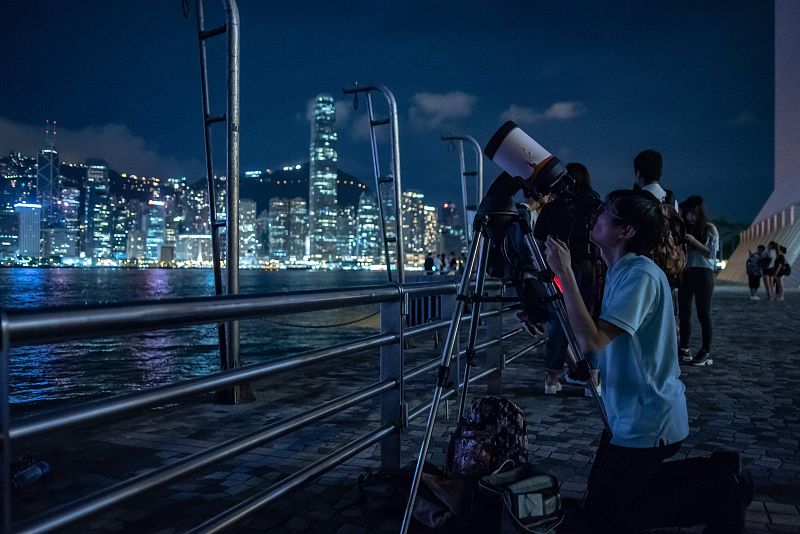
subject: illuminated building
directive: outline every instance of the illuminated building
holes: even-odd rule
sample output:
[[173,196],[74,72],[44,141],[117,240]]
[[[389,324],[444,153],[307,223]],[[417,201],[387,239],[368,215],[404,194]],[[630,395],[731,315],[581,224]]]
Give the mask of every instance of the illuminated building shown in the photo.
[[145,241],[146,255],[147,260],[159,260],[161,256],[160,248],[166,243],[165,205],[164,201],[149,200],[145,217],[144,230],[146,237]]
[[356,208],[352,206],[341,206],[339,211],[337,234],[337,257],[341,260],[352,260],[356,254],[357,242],[357,223]]
[[426,253],[432,253],[436,254],[441,252],[441,236],[439,227],[437,209],[433,206],[424,206],[424,225],[423,246]]
[[405,260],[408,264],[415,265],[423,263],[427,252],[424,245],[425,225],[424,196],[422,193],[414,191],[403,191],[403,231]]
[[241,199],[239,203],[239,226],[240,258],[248,257],[252,258],[256,258],[259,248],[257,238],[256,227],[257,209],[255,200],[245,199]]
[[14,207],[19,218],[18,223],[18,255],[22,257],[39,258],[41,249],[41,213],[42,207],[40,204],[26,203],[17,203]]
[[86,200],[84,214],[83,228],[84,234],[83,245],[86,256],[98,259],[111,258],[111,252],[112,224],[109,171],[107,163],[102,160],[87,160],[85,191]]
[[322,94],[315,98],[311,128],[309,175],[309,223],[310,253],[313,258],[329,261],[335,257],[337,240],[337,160],[336,146],[337,136],[335,129],[335,107],[333,96]]
[[382,250],[380,234],[380,223],[376,197],[370,191],[364,191],[359,198],[357,213],[357,240],[356,255],[359,261],[369,264],[378,263],[382,262]]

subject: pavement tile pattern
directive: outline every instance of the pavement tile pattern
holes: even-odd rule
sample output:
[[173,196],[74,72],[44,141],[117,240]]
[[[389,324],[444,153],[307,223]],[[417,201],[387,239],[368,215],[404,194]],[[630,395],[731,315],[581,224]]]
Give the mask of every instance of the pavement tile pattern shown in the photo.
[[[714,338],[712,367],[682,366],[689,404],[690,434],[676,458],[706,455],[723,446],[741,451],[745,469],[752,475],[757,493],[746,514],[748,533],[800,532],[800,294],[788,292],[785,302],[752,302],[738,286],[719,287],[713,301]],[[50,461],[54,471],[34,485],[12,492],[14,522],[48,512],[65,503],[243,435],[378,380],[378,354],[369,352],[305,368],[299,373],[283,375],[252,385],[257,401],[236,406],[215,404],[207,397],[152,410],[132,418],[101,423],[16,445],[12,455],[34,454]],[[63,532],[184,532],[265,489],[379,425],[379,402],[375,398],[279,439],[241,454],[59,530]],[[542,354],[533,352],[514,361],[504,372],[504,394],[521,406],[527,416],[530,461],[559,478],[563,497],[581,498],[602,426],[591,400],[583,397],[583,389],[568,386],[556,396],[543,395]],[[309,484],[291,492],[238,523],[231,531],[248,532],[370,533],[399,531],[399,518],[359,501],[356,480],[361,471],[380,467],[380,446],[373,446]],[[443,466],[457,412],[457,400],[442,402],[430,449],[430,461]],[[402,438],[403,460],[410,463],[416,458],[428,413],[413,420]],[[439,356],[431,336],[418,339],[406,352],[407,370]],[[414,407],[430,397],[435,382],[431,372],[407,383],[406,400]],[[533,341],[524,333],[506,341],[503,352],[511,354]],[[660,529],[654,533],[703,532],[700,526],[689,529]],[[485,394],[484,384],[471,387],[470,396]],[[516,327],[513,314],[507,314],[506,327]]]

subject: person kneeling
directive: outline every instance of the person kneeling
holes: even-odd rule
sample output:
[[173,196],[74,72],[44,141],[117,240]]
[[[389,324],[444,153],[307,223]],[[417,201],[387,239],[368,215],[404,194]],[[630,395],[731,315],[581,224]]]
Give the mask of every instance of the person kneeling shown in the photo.
[[685,387],[680,379],[671,292],[666,276],[655,261],[668,253],[667,225],[659,204],[651,195],[636,191],[619,190],[611,193],[599,208],[591,232],[591,241],[597,245],[608,268],[599,322],[595,323],[585,307],[572,271],[568,246],[552,236],[547,241],[546,257],[550,267],[561,282],[569,321],[583,349],[597,354],[602,383],[602,394],[611,432],[603,431],[589,478],[584,508],[593,524],[593,531],[623,533],[652,528],[706,524],[708,533],[735,533],[743,530],[745,508],[752,498],[752,483],[741,473],[738,452],[718,451],[709,457],[663,462],[676,453],[689,432]]

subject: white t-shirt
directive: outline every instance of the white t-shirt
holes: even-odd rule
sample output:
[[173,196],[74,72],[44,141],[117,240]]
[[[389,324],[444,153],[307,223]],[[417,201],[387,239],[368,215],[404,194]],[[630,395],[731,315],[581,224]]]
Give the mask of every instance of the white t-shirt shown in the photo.
[[[642,190],[650,193],[656,197],[662,204],[665,200],[667,195],[666,191],[662,188],[658,182],[653,182],[642,187]],[[674,200],[674,206],[677,212],[678,208],[679,209],[677,200]]]
[[628,252],[608,271],[600,318],[624,330],[597,354],[601,377],[602,397],[605,404],[612,433],[611,444],[634,448],[646,448],[675,443],[686,438],[689,430],[684,384],[679,379],[680,371],[678,360],[675,321],[670,287],[662,270],[649,258]]

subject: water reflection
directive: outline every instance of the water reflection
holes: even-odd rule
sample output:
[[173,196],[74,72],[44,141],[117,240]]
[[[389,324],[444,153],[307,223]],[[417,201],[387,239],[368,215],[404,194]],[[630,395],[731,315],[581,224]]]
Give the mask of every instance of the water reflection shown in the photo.
[[[37,347],[12,348],[10,365],[12,414],[17,415],[73,404],[109,395],[159,386],[176,380],[204,375],[217,370],[219,357],[216,328],[212,325],[201,325],[169,331],[156,331],[130,335]],[[54,306],[213,294],[213,273],[209,270],[57,269],[16,269],[0,269],[0,305],[13,308]],[[377,329],[377,319],[338,328],[308,328],[315,325],[329,325],[347,322],[371,314],[377,307],[363,306],[358,308],[317,312],[285,317],[275,317],[241,322],[241,355],[246,363],[264,362],[287,355],[368,335]],[[366,272],[291,272],[243,271],[240,276],[241,293],[266,293],[310,289],[331,288],[384,283],[385,274]],[[288,326],[279,323],[302,324],[304,328]]]

